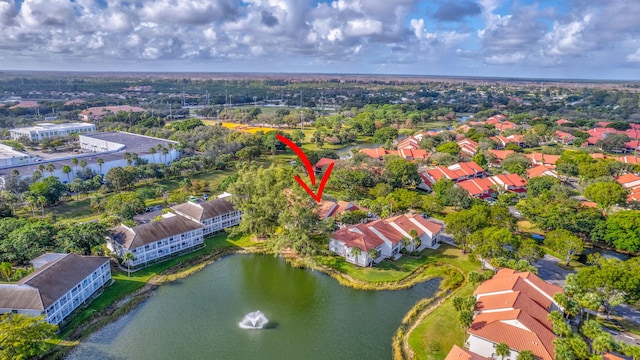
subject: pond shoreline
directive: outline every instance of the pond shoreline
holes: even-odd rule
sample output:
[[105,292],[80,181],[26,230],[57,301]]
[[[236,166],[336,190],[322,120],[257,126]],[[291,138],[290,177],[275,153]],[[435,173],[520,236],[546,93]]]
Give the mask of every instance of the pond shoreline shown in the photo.
[[[202,270],[207,266],[227,256],[237,254],[257,254],[270,255],[262,247],[250,248],[225,248],[213,253],[207,254],[173,266],[154,276],[142,287],[128,294],[109,305],[98,315],[91,317],[85,322],[72,329],[65,329],[70,332],[42,359],[62,359],[84,340],[92,334],[106,326],[116,321],[136,308],[151,296],[162,285],[171,283],[177,280],[183,279]],[[423,282],[437,278],[437,276],[423,276],[425,272],[430,266],[426,264],[416,269],[402,280],[388,283],[374,283],[355,279],[344,273],[321,264],[305,262],[294,256],[281,255],[290,266],[307,268],[312,270],[316,270],[333,278],[342,286],[353,288],[359,290],[379,291],[386,290],[397,290],[406,289]],[[415,306],[420,306],[417,302],[409,313],[414,312]]]

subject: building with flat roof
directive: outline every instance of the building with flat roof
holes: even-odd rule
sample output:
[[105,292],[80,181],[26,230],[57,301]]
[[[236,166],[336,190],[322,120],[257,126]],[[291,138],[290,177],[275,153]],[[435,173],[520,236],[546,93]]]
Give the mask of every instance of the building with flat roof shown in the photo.
[[92,298],[95,293],[111,280],[111,272],[109,264],[110,258],[98,256],[83,256],[71,253],[67,254],[49,253],[36,258],[32,262],[36,271],[14,284],[0,284],[0,313],[17,313],[35,316],[45,315],[46,321],[52,324],[59,324],[83,303]]
[[28,164],[36,160],[38,158],[25,153],[14,150],[11,146],[0,144],[0,168],[5,168]]
[[61,136],[66,136],[73,133],[82,134],[92,133],[96,131],[96,127],[94,124],[86,123],[66,123],[62,124],[44,123],[40,123],[35,126],[19,128],[9,130],[11,138],[15,140],[19,140],[25,138],[37,142],[43,139]]

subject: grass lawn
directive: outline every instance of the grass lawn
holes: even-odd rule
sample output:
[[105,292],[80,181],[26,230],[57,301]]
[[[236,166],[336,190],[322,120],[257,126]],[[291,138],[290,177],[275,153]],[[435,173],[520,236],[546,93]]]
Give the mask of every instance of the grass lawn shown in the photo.
[[[451,348],[455,344],[461,346],[463,342],[463,337],[464,333],[457,319],[457,313],[453,307],[452,296],[425,318],[423,322],[416,327],[409,337],[409,343],[416,355],[416,359],[444,359]],[[439,249],[434,251],[431,249],[427,255],[434,264],[441,263],[446,263],[460,268],[463,272],[476,271],[480,271],[480,263],[477,261],[471,261],[468,255],[463,255],[459,249],[448,246],[443,246]],[[472,294],[475,289],[476,285],[472,284],[466,284],[453,294],[464,296]]]
[[127,274],[127,272],[112,268],[112,276],[115,282],[110,286],[105,288],[103,293],[88,306],[80,311],[65,328],[62,337],[68,335],[68,329],[72,329],[85,321],[94,314],[103,312],[108,306],[141,288],[148,283],[151,278],[178,264],[188,262],[201,256],[210,254],[222,249],[226,248],[242,246],[251,246],[256,245],[252,242],[251,237],[245,236],[229,237],[227,233],[222,233],[205,239],[206,247],[194,252],[183,255],[161,263],[156,264],[135,272],[132,272],[130,278]]

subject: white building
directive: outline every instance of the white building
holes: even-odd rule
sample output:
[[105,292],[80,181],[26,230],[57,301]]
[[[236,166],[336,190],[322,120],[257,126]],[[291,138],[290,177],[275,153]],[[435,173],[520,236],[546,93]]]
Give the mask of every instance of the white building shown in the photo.
[[177,214],[199,223],[203,225],[203,235],[205,236],[222,230],[229,227],[238,225],[241,220],[241,211],[235,210],[232,203],[222,198],[199,203],[189,201],[170,208]]
[[136,259],[128,261],[130,266],[140,266],[152,261],[157,262],[168,258],[172,255],[182,252],[203,244],[203,225],[185,217],[169,213],[160,220],[132,227],[121,225],[112,230],[107,242],[107,247],[121,258],[126,253],[132,253]]
[[8,168],[28,164],[36,161],[37,157],[29,155],[29,154],[17,151],[8,145],[0,144],[0,168]]
[[[362,266],[368,266],[373,262],[377,262],[385,258],[399,258],[403,248],[409,251],[425,248],[437,248],[437,242],[443,226],[427,220],[416,214],[412,215],[401,215],[368,223],[349,226],[339,230],[330,235],[329,249],[338,255],[344,256],[347,261]],[[375,248],[375,257],[368,252],[372,253]],[[416,239],[419,239],[420,245],[416,244]]]
[[45,315],[47,321],[52,324],[59,324],[77,308],[88,300],[99,290],[111,280],[111,274],[108,257],[90,256],[82,256],[70,253],[68,254],[46,254],[32,261],[35,271],[15,284],[0,284],[0,313],[17,313],[35,316]]
[[9,130],[12,139],[17,140],[24,138],[37,142],[43,139],[61,136],[66,136],[73,133],[82,134],[92,133],[96,131],[96,127],[94,124],[86,123],[67,123],[61,124],[45,123],[41,123],[31,127],[18,128]]

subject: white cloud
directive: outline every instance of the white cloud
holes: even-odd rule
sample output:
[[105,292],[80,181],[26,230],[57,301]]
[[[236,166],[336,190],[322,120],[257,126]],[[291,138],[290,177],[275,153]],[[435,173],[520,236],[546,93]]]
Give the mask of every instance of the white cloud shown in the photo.
[[640,48],[635,51],[635,52],[628,55],[627,54],[626,60],[629,62],[636,62],[640,63]]

